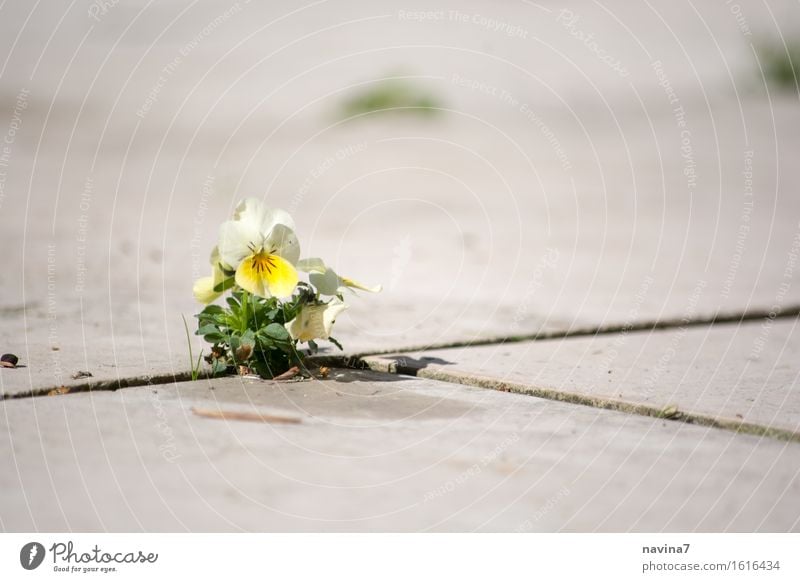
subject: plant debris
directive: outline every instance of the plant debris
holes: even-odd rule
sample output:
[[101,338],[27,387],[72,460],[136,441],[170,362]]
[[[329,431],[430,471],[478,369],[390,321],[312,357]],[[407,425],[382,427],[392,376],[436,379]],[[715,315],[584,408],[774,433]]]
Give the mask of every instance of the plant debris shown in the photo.
[[682,412],[678,410],[677,406],[667,406],[661,410],[660,415],[662,418],[669,419],[677,419],[682,416]]
[[66,394],[70,393],[70,388],[67,387],[62,385],[62,386],[55,388],[51,390],[47,393],[47,396],[57,396]]
[[326,379],[329,375],[331,369],[325,366],[320,366],[319,371],[320,376],[322,379]]
[[81,371],[79,370],[71,375],[72,380],[73,379],[81,379],[91,377],[94,375],[90,372],[86,371]]
[[291,379],[298,375],[300,372],[299,366],[294,366],[280,375],[274,377],[273,380],[278,381],[283,381]]
[[217,410],[192,408],[193,414],[202,417],[207,418],[227,420],[237,420],[257,422],[262,422],[274,424],[299,424],[302,422],[300,418],[265,414],[261,413]]
[[10,354],[3,354],[0,358],[0,367],[12,368],[16,368],[18,363],[18,358],[16,355],[8,353]]

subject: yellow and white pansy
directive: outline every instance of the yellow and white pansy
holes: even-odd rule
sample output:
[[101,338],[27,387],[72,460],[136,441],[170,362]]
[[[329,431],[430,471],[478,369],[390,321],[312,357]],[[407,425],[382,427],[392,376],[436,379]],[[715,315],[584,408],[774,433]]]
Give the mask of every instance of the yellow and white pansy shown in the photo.
[[339,276],[332,268],[326,266],[323,260],[319,258],[310,258],[300,260],[297,264],[297,268],[302,271],[309,273],[309,281],[317,290],[321,295],[334,296],[342,293],[345,288],[357,289],[373,293],[377,293],[382,290],[382,286],[378,285],[370,287],[348,278]]
[[258,199],[250,198],[241,202],[236,208],[233,219],[221,224],[218,245],[220,260],[231,267],[235,272],[235,281],[238,286],[255,295],[263,297],[286,297],[291,296],[298,282],[298,275],[294,266],[298,261],[300,254],[300,246],[294,231],[294,222],[290,215],[282,210],[270,208]]
[[321,304],[307,304],[302,306],[296,317],[284,325],[292,339],[300,341],[309,341],[317,339],[329,339],[335,319],[349,307],[339,299],[334,297],[330,302]]
[[218,247],[213,248],[210,258],[213,272],[212,276],[204,277],[197,280],[193,286],[193,293],[196,300],[202,303],[207,304],[212,302],[224,293],[225,283],[231,280],[233,269],[221,263]]

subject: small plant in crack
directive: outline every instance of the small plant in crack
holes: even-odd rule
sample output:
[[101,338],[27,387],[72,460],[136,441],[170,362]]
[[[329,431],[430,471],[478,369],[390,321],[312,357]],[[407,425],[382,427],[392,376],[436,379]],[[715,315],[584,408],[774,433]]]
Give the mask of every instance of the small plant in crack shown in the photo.
[[[318,258],[300,259],[300,247],[293,219],[284,211],[270,208],[258,199],[250,198],[238,204],[232,219],[221,224],[219,242],[211,254],[212,275],[195,281],[193,290],[195,298],[206,306],[197,316],[198,322],[197,334],[212,346],[204,359],[212,376],[229,373],[250,374],[255,373],[264,378],[273,378],[302,363],[303,355],[297,348],[304,342],[312,354],[320,350],[316,340],[325,340],[342,349],[341,345],[331,334],[336,319],[347,308],[343,293],[359,290],[377,293],[381,286],[370,287],[338,274]],[[199,375],[200,357],[196,366],[190,347],[193,380]],[[307,274],[308,281],[300,281],[298,271]],[[212,303],[224,295],[225,305]]]

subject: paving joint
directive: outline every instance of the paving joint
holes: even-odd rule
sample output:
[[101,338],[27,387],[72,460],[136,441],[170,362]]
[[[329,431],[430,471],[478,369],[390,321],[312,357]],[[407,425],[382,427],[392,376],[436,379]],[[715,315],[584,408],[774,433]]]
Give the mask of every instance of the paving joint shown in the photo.
[[[732,324],[762,319],[794,318],[800,316],[800,304],[790,306],[777,313],[768,310],[756,309],[736,313],[720,314],[688,321],[681,319],[654,320],[622,325],[606,325],[530,334],[435,344],[345,355],[323,354],[309,357],[309,368],[321,365],[344,369],[368,369],[373,371],[408,376],[531,396],[568,403],[703,426],[791,442],[800,442],[800,432],[732,419],[605,398],[502,380],[471,373],[464,373],[406,365],[402,361],[370,360],[366,358],[390,354],[462,347],[497,345],[527,341],[538,341],[629,332],[642,332],[709,325]],[[108,380],[97,380],[67,387],[53,387],[0,396],[0,401],[43,396],[54,396],[95,391],[115,391],[119,389],[161,384],[187,382],[193,379],[190,371],[166,374],[146,375]]]
[[374,371],[404,375],[530,396],[551,400],[596,408],[708,427],[784,441],[800,443],[800,432],[732,419],[685,411],[672,406],[664,408],[609,398],[591,396],[552,388],[540,387],[488,377],[477,374],[409,366],[386,360],[362,361],[364,365]]
[[616,334],[622,332],[642,332],[740,323],[765,319],[788,319],[800,317],[800,304],[791,304],[777,313],[769,309],[753,309],[740,312],[722,313],[687,320],[682,318],[671,318],[659,320],[647,320],[636,323],[588,326],[563,330],[541,331],[536,333],[507,336],[498,336],[450,342],[412,345],[400,348],[355,353],[348,356],[326,355],[314,356],[318,361],[329,362],[346,362],[361,357],[395,354],[399,352],[415,352],[464,347],[472,347],[522,342]]
[[[47,396],[55,396],[96,391],[115,391],[119,389],[162,384],[168,384],[192,381],[192,372],[176,372],[161,374],[136,376],[105,380],[92,380],[76,385],[47,387],[23,392],[7,394],[0,394],[0,401]],[[203,380],[208,376],[202,376]]]

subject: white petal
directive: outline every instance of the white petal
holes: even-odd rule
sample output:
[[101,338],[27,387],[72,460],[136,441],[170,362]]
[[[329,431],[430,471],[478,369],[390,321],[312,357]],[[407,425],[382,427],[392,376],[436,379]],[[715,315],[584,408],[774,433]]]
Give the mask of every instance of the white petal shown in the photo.
[[239,203],[235,210],[233,219],[250,225],[265,235],[275,226],[279,224],[286,226],[291,230],[295,230],[295,224],[293,219],[286,211],[279,209],[273,209],[261,200],[256,198],[248,198]]
[[306,305],[302,307],[296,317],[285,325],[286,328],[292,338],[300,341],[308,341],[316,339],[326,339],[326,334],[323,315],[326,307],[323,303],[318,305]]
[[260,245],[262,238],[261,234],[252,223],[237,220],[225,221],[220,227],[218,246],[218,250],[220,258],[224,263],[236,269],[244,258],[253,253],[252,249],[253,245]]
[[262,216],[261,229],[262,233],[267,233],[274,227],[278,225],[283,225],[292,231],[296,230],[295,222],[289,213],[281,209],[275,209],[267,208]]
[[361,283],[357,281],[347,278],[341,278],[341,282],[344,288],[357,289],[373,293],[378,293],[382,291],[382,285],[368,286]]
[[268,209],[266,205],[260,200],[255,198],[247,198],[239,203],[234,211],[233,220],[239,222],[246,224],[255,229],[260,231],[261,226],[264,214]]
[[213,277],[203,277],[196,281],[193,286],[193,295],[197,301],[204,304],[208,304],[212,302],[222,294],[214,291],[215,281]]
[[293,230],[287,226],[282,224],[277,224],[268,232],[263,244],[266,250],[283,258],[294,265],[299,260],[300,254],[300,247],[299,242]]
[[303,306],[297,316],[285,325],[287,330],[292,338],[301,341],[307,341],[315,339],[328,339],[330,335],[337,316],[347,309],[346,305],[337,298],[327,304],[309,305]]
[[338,294],[338,290],[341,285],[341,281],[337,274],[330,268],[323,273],[311,273],[309,276],[309,281],[321,295],[332,296]]
[[337,298],[334,298],[331,302],[327,304],[326,308],[323,314],[325,333],[326,333],[325,340],[329,337],[336,319],[340,314],[349,307]]
[[324,273],[327,269],[322,259],[318,258],[306,258],[298,261],[296,265],[297,269],[305,272],[312,273]]

